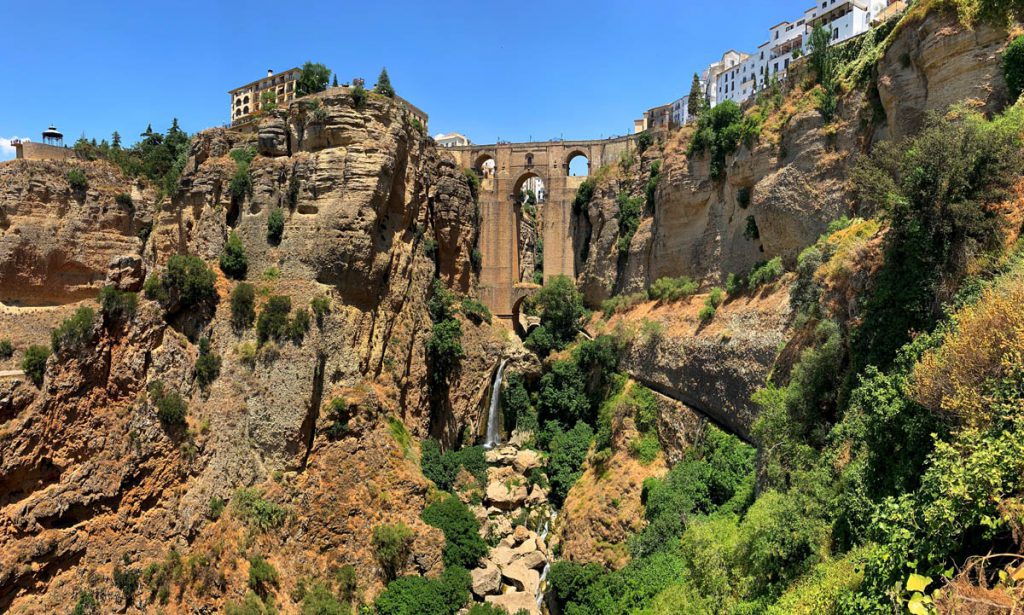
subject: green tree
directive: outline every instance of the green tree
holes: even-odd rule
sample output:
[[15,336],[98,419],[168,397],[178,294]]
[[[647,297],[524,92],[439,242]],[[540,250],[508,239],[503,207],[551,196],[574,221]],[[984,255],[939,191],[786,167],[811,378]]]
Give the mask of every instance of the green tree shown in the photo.
[[705,100],[701,83],[699,76],[695,73],[692,80],[691,87],[688,98],[688,120],[698,120],[705,111]]
[[324,64],[308,61],[303,64],[296,86],[296,92],[297,96],[303,96],[319,92],[325,90],[331,76],[331,72]]
[[441,529],[445,536],[445,544],[443,556],[445,566],[460,566],[468,569],[475,568],[480,558],[488,552],[488,547],[480,535],[480,525],[471,511],[459,498],[453,495],[447,495],[423,509],[422,519],[430,525]]
[[94,310],[85,306],[78,308],[74,314],[51,331],[51,348],[55,354],[65,350],[76,351],[82,348],[92,337],[95,314]]
[[1007,47],[1003,54],[1002,60],[1004,75],[1007,86],[1011,104],[1019,98],[1024,89],[1024,34],[1015,38]]
[[746,118],[738,105],[732,101],[726,100],[706,112],[699,118],[696,130],[689,147],[689,156],[701,154],[706,155],[710,158],[710,174],[712,179],[719,180],[725,175],[725,157],[733,154],[741,143],[751,144],[760,131],[760,122],[754,118]]
[[196,256],[184,255],[174,255],[169,258],[166,270],[160,275],[152,277],[146,282],[145,291],[148,298],[160,301],[165,308],[172,312],[195,307],[216,301],[215,276],[203,260]]
[[237,233],[231,231],[220,258],[220,269],[229,277],[235,279],[245,279],[248,268],[248,262],[243,243]]
[[471,580],[469,573],[464,568],[451,567],[446,569],[437,580],[421,576],[408,576],[397,579],[389,583],[386,590],[377,597],[374,605],[378,615],[454,615],[463,607],[470,597],[469,591]]
[[542,355],[546,355],[552,350],[559,350],[575,339],[587,314],[581,295],[569,276],[553,276],[532,300],[541,315],[541,325],[527,340],[527,345]]
[[232,325],[236,331],[243,331],[252,326],[256,319],[255,308],[255,287],[251,284],[242,282],[236,286],[231,295],[231,317]]
[[337,88],[335,87],[339,87],[338,79],[337,78],[336,74],[334,74],[332,80],[332,87]]
[[259,343],[262,344],[271,339],[278,340],[288,335],[289,315],[291,311],[291,299],[287,296],[271,296],[259,316],[257,323],[257,331]]
[[585,423],[581,422],[576,424],[574,428],[566,432],[556,427],[549,443],[548,475],[551,487],[551,499],[557,505],[562,505],[570,489],[582,474],[582,467],[594,435],[593,430]]
[[376,84],[374,90],[376,93],[389,98],[395,98],[395,91],[391,84],[391,82],[388,74],[386,68],[382,68]]
[[196,379],[202,388],[206,388],[215,380],[219,377],[222,363],[220,355],[212,351],[210,340],[206,336],[199,339],[199,354],[196,361],[195,366]]
[[249,559],[250,566],[249,571],[249,587],[259,595],[265,598],[269,595],[270,591],[278,586],[279,582],[279,573],[263,556],[255,555]]

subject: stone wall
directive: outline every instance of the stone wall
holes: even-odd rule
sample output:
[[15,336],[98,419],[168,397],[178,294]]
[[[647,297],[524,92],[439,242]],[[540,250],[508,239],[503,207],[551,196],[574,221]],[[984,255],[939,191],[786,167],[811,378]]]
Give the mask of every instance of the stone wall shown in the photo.
[[16,145],[16,159],[33,160],[61,160],[79,158],[76,152],[73,148],[55,146],[41,143],[31,142],[23,142]]

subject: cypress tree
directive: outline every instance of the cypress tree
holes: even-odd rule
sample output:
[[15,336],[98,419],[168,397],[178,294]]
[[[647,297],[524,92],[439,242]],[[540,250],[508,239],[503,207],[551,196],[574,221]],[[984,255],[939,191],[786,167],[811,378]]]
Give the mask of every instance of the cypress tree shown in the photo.
[[386,69],[383,67],[374,90],[378,94],[391,98],[395,97],[395,91],[392,86]]

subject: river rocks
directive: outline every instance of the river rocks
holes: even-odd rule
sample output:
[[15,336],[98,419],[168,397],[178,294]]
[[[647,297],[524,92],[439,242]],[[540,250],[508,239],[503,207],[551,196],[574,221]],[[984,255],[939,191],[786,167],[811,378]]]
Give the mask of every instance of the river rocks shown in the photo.
[[540,454],[533,450],[525,449],[517,453],[513,461],[513,466],[516,471],[522,474],[539,467],[542,465]]

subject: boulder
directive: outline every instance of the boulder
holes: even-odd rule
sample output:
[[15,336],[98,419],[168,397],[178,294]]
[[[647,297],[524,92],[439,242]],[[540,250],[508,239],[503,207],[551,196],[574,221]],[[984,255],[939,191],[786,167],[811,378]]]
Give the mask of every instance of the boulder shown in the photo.
[[531,533],[525,526],[519,525],[515,527],[513,532],[512,537],[514,544],[518,545],[528,540],[531,536]]
[[493,482],[488,484],[486,492],[486,499],[488,503],[497,508],[506,511],[511,510],[520,506],[524,503],[528,495],[527,487],[523,484],[518,484],[514,481],[507,482]]
[[523,610],[530,615],[539,615],[540,611],[536,603],[536,599],[534,595],[519,591],[502,594],[499,596],[487,596],[485,601],[496,606],[504,609],[511,614],[518,613]]
[[501,572],[497,565],[490,562],[486,562],[485,567],[475,569],[470,572],[472,592],[477,596],[481,598],[487,595],[499,593],[501,585]]
[[112,258],[108,267],[105,281],[105,285],[113,286],[122,291],[136,292],[142,289],[144,278],[142,258],[137,255],[120,255]]
[[547,562],[545,557],[539,550],[528,553],[516,560],[516,564],[521,564],[531,569],[542,569]]
[[506,545],[499,544],[497,547],[493,548],[490,554],[490,560],[499,567],[504,567],[510,565],[516,556],[512,549]]
[[503,466],[507,466],[512,464],[516,458],[517,450],[515,447],[509,446],[502,446],[504,447],[489,450],[485,454],[485,459],[488,463]]
[[538,484],[534,484],[532,487],[527,499],[526,503],[530,505],[537,505],[542,504],[547,500],[547,496]]
[[539,588],[540,580],[540,575],[537,570],[532,569],[522,562],[518,561],[502,569],[502,577],[517,588],[531,596],[535,596]]
[[541,461],[540,454],[532,450],[526,449],[518,452],[513,461],[513,466],[518,473],[525,473],[530,470],[542,466]]

